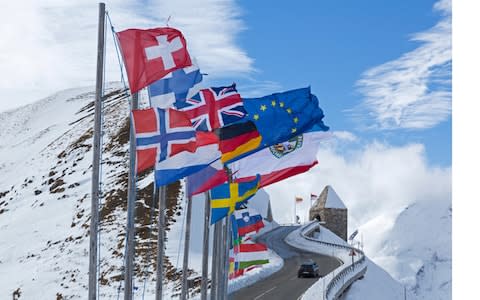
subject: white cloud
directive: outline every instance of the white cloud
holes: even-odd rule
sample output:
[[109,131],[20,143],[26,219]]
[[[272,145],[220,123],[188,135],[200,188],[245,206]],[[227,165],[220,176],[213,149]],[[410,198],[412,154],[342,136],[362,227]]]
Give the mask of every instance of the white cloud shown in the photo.
[[349,142],[353,142],[358,141],[358,137],[352,133],[347,131],[333,131],[332,133],[334,137],[338,139],[339,140],[341,140]]
[[435,3],[434,8],[442,14],[443,18],[433,27],[426,31],[414,34],[412,40],[422,43],[419,47],[403,55],[397,59],[372,68],[364,72],[361,79],[357,83],[358,88],[365,98],[362,104],[352,111],[358,118],[373,117],[375,124],[369,124],[384,129],[407,128],[429,128],[447,119],[451,113],[451,0],[443,0]]
[[[68,1],[54,0],[44,1],[26,0],[2,2],[0,13],[0,77],[0,86],[3,98],[0,105],[0,111],[26,104],[47,96],[61,89],[95,84],[98,11],[98,1],[72,0]],[[236,44],[235,37],[245,28],[240,18],[241,11],[233,0],[221,1],[170,0],[154,1],[114,0],[107,3],[107,9],[117,31],[132,27],[145,28],[164,26],[170,15],[169,26],[178,28],[184,33],[191,54],[196,57],[202,70],[212,76],[238,75],[247,74],[253,70],[253,60]],[[120,81],[120,73],[110,30],[107,30],[106,81]]]
[[428,166],[424,146],[420,144],[413,144],[400,147],[395,147],[379,143],[374,141],[347,158],[337,152],[335,148],[329,146],[320,150],[317,156],[319,162],[317,166],[304,174],[296,176],[266,188],[271,198],[273,215],[275,219],[281,223],[287,223],[293,220],[294,196],[303,196],[304,202],[297,207],[297,213],[303,221],[307,217],[310,201],[310,193],[319,195],[326,185],[331,185],[348,208],[349,228],[350,233],[357,228],[361,228],[362,233],[368,242],[368,249],[373,256],[382,246],[377,244],[376,236],[389,229],[398,213],[410,204],[417,201],[451,201],[451,168],[440,168]]

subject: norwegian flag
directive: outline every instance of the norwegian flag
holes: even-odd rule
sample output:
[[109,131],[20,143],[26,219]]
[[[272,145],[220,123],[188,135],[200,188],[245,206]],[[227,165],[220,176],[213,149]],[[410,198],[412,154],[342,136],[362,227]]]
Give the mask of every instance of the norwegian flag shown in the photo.
[[236,89],[236,85],[232,84],[231,86],[223,87],[212,87],[207,89],[203,89],[198,93],[185,101],[178,101],[174,104],[176,108],[186,113],[186,114],[190,119],[194,128],[200,131],[211,131],[237,121],[245,116],[246,112],[243,106],[243,102],[239,94]]
[[197,147],[196,134],[188,117],[182,112],[172,109],[149,108],[144,110],[133,110],[132,113],[136,144],[137,154],[137,173],[152,167],[157,163],[164,161],[168,158],[185,151],[191,152],[195,152]]
[[122,31],[117,34],[126,68],[131,92],[134,93],[156,81],[162,78],[172,71],[193,65],[187,50],[186,41],[182,34],[179,30],[168,27],[166,28],[156,28],[143,30],[139,29],[130,29]]

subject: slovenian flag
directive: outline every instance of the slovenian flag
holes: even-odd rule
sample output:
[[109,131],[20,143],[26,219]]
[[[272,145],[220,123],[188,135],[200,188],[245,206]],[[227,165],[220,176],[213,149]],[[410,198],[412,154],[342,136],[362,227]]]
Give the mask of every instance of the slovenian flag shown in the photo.
[[264,227],[263,218],[258,212],[251,208],[246,208],[235,211],[235,216],[236,224],[238,228],[238,235],[241,237],[245,237],[248,233],[257,232]]

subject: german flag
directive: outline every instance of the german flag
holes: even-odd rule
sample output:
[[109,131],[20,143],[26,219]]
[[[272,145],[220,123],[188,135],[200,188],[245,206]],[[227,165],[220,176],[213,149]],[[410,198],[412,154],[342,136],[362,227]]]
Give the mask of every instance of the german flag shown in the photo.
[[246,154],[260,149],[262,138],[255,125],[251,120],[247,122],[234,124],[217,129],[216,132],[219,138],[219,148],[222,154],[221,159],[223,163],[227,163],[242,157]]

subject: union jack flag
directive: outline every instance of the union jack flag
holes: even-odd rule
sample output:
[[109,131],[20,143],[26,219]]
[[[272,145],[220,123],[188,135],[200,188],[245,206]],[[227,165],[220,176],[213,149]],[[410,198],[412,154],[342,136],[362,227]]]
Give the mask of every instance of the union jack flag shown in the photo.
[[207,89],[203,89],[192,97],[183,102],[177,101],[175,104],[176,108],[186,113],[190,119],[194,128],[200,131],[211,131],[237,121],[245,116],[246,112],[243,106],[243,102],[239,94],[236,89],[236,85],[232,84],[231,86],[223,87],[212,87]]
[[135,131],[135,135],[137,154],[137,173],[149,168],[162,161],[183,151],[195,152],[197,147],[195,130],[194,130],[188,117],[182,112],[172,109],[149,108],[149,109],[132,111],[133,123]]

